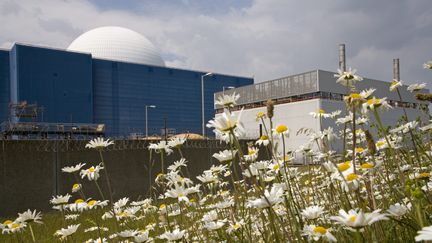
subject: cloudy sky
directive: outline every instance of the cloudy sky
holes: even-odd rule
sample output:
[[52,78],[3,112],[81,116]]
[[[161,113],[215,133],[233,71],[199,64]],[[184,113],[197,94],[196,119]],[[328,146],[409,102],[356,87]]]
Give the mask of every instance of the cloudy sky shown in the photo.
[[432,72],[422,69],[422,63],[432,58],[432,7],[431,0],[319,0],[163,0],[0,0],[0,47],[8,48],[15,42],[28,43],[65,49],[79,34],[96,27],[111,25],[126,27],[145,35],[157,46],[168,66],[248,76],[254,76],[257,82],[314,69],[336,70],[338,61],[337,47],[339,43],[346,43],[347,51],[348,65],[358,69],[361,76],[385,80],[392,79],[392,58],[401,58],[401,78],[409,83],[432,81]]

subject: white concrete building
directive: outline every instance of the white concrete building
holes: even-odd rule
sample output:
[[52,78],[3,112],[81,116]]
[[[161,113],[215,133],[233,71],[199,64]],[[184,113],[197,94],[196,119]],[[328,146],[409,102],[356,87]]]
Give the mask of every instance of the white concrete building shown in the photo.
[[[275,102],[274,117],[274,125],[283,124],[287,125],[290,130],[290,136],[286,144],[287,149],[296,149],[300,146],[308,142],[309,138],[303,134],[296,135],[297,131],[303,128],[311,129],[315,131],[332,127],[336,130],[340,130],[343,128],[337,126],[332,119],[317,119],[312,117],[309,113],[316,112],[321,109],[328,113],[338,110],[342,110],[341,116],[345,116],[346,105],[342,98],[348,93],[347,87],[337,83],[333,72],[318,70],[312,71],[233,89],[225,90],[225,94],[230,94],[235,92],[241,95],[237,106],[232,109],[236,112],[243,108],[242,121],[247,131],[246,138],[258,139],[260,135],[260,123],[256,119],[256,114],[261,111],[266,113],[266,101],[271,99]],[[389,104],[395,108],[380,112],[380,116],[385,126],[390,125],[394,126],[401,118],[404,113],[403,108],[405,108],[409,120],[413,120],[419,118],[423,121],[427,121],[428,117],[428,104],[415,99],[415,95],[407,90],[407,85],[399,88],[402,98],[401,103],[397,92],[389,92],[390,82],[382,81],[366,78],[355,84],[358,91],[364,90],[370,88],[376,89],[372,96],[379,98],[387,97]],[[219,107],[215,107],[216,111],[216,115],[224,110]],[[215,98],[221,96],[222,92],[215,93]],[[336,146],[335,150],[341,150],[340,146]],[[378,136],[371,130],[375,138]],[[422,90],[422,92],[428,92],[428,90]]]

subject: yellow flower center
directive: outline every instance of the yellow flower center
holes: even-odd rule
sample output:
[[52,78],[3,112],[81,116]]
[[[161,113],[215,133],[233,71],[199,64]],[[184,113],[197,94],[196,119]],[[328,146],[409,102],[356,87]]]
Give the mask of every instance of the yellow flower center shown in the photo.
[[419,178],[428,178],[430,175],[430,173],[426,172],[421,173],[419,174]]
[[369,99],[367,102],[367,103],[370,107],[371,105],[375,106],[379,106],[381,104],[381,100],[376,98],[371,98],[373,99]]
[[163,209],[166,208],[166,204],[161,204],[159,208],[159,209]]
[[280,166],[279,164],[276,164],[273,166],[273,170],[277,170],[281,167]]
[[356,218],[356,215],[354,215],[350,217],[349,220],[353,222],[355,222]]
[[7,221],[4,221],[3,225],[6,225],[11,224],[14,222],[10,220],[5,220]]
[[93,206],[97,201],[95,200],[91,200],[87,203],[89,206]]
[[359,177],[357,174],[353,173],[350,174],[346,177],[347,181],[352,181],[358,179]]
[[265,117],[265,113],[263,112],[258,112],[256,115],[257,119],[259,119]]
[[318,226],[314,228],[313,231],[315,233],[319,233],[323,235],[326,234],[327,230],[328,229],[323,228],[325,227]]
[[351,93],[349,96],[349,98],[354,99],[362,99],[362,96],[358,93]]
[[13,229],[15,229],[19,227],[19,224],[15,223],[13,223],[11,227]]
[[232,226],[233,228],[234,229],[238,229],[242,226],[238,223],[236,223]]
[[325,110],[323,109],[319,109],[318,112],[320,114],[324,114],[325,112]]
[[183,197],[185,195],[183,193],[179,193],[178,197]]
[[377,147],[381,147],[385,145],[387,143],[383,141],[378,141],[376,144]]
[[95,170],[95,168],[94,167],[90,167],[89,170],[89,172],[94,172]]
[[77,189],[81,186],[78,184],[74,184],[72,188],[75,189]]
[[345,171],[351,167],[350,161],[347,161],[338,165],[338,169],[343,172],[344,171]]
[[256,150],[252,149],[248,149],[248,155],[254,155],[256,152]]
[[82,203],[85,201],[83,199],[78,199],[74,202],[77,203],[75,204]]
[[356,148],[355,151],[357,153],[361,153],[365,150],[362,148]]
[[226,128],[222,128],[221,131],[225,132],[230,131],[230,130],[235,128],[237,123],[236,121],[232,124],[230,120],[229,121],[228,119]]
[[276,132],[280,134],[287,131],[288,130],[287,126],[283,125],[278,125],[280,126],[277,126],[275,130],[276,130]]
[[268,136],[266,135],[262,135],[260,138],[260,140],[268,140]]
[[188,201],[192,202],[195,202],[196,200],[193,198]]
[[370,169],[374,167],[374,165],[370,163],[366,163],[368,162],[361,164],[361,168],[364,169]]

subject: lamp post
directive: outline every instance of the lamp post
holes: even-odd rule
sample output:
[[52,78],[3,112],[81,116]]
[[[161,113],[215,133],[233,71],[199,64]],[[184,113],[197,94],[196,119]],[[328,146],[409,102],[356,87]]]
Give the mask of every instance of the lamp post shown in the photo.
[[236,88],[233,86],[223,86],[223,96],[225,91],[225,90],[232,89]]
[[204,102],[204,77],[213,75],[213,73],[209,72],[201,76],[201,92],[202,110],[202,136],[205,137],[205,125]]
[[148,137],[148,110],[149,106],[151,108],[156,108],[156,106],[154,105],[145,105],[145,127],[146,137]]

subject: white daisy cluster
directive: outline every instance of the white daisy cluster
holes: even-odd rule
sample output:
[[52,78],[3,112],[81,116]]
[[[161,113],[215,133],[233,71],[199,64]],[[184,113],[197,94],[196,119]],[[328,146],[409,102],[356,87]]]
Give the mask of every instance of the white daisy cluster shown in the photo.
[[[432,123],[404,118],[392,127],[384,127],[379,114],[391,108],[386,98],[375,98],[373,88],[357,92],[354,85],[363,79],[356,74],[354,69],[336,74],[337,82],[350,87],[350,93],[345,96],[346,111],[327,112],[323,110],[311,111],[311,119],[325,119],[335,125],[317,131],[305,128],[293,132],[284,124],[273,124],[273,107],[270,101],[267,114],[261,111],[257,116],[257,122],[265,123],[263,136],[243,147],[239,141],[245,132],[241,119],[242,110],[234,111],[238,95],[226,95],[218,99],[218,104],[224,107],[224,111],[208,123],[208,127],[213,128],[218,138],[226,143],[226,147],[220,151],[212,151],[211,157],[213,164],[197,175],[191,175],[190,166],[203,166],[189,163],[180,150],[186,139],[177,138],[150,144],[148,149],[160,155],[160,165],[153,166],[149,174],[143,173],[150,185],[142,192],[143,198],[134,201],[116,188],[112,194],[108,171],[102,155],[113,142],[99,138],[91,141],[86,147],[96,149],[101,158],[96,164],[84,163],[64,167],[62,171],[71,175],[75,181],[70,194],[53,196],[50,202],[61,218],[59,225],[51,234],[55,238],[70,242],[130,242],[334,242],[407,242],[432,240],[432,144],[431,139]],[[0,228],[7,239],[29,239],[30,231],[34,242],[42,239],[37,227],[41,220],[40,212],[27,210],[14,220],[7,220],[0,224]],[[290,134],[302,134],[307,138],[301,147],[289,149],[286,145],[287,139],[293,139]],[[403,87],[401,81],[394,81],[389,90],[399,91]],[[295,159],[301,157],[304,162],[304,166],[296,166]],[[407,89],[416,92],[422,90],[422,84]],[[338,153],[332,149],[341,144],[345,150]],[[180,159],[172,159],[174,151],[179,150]]]

